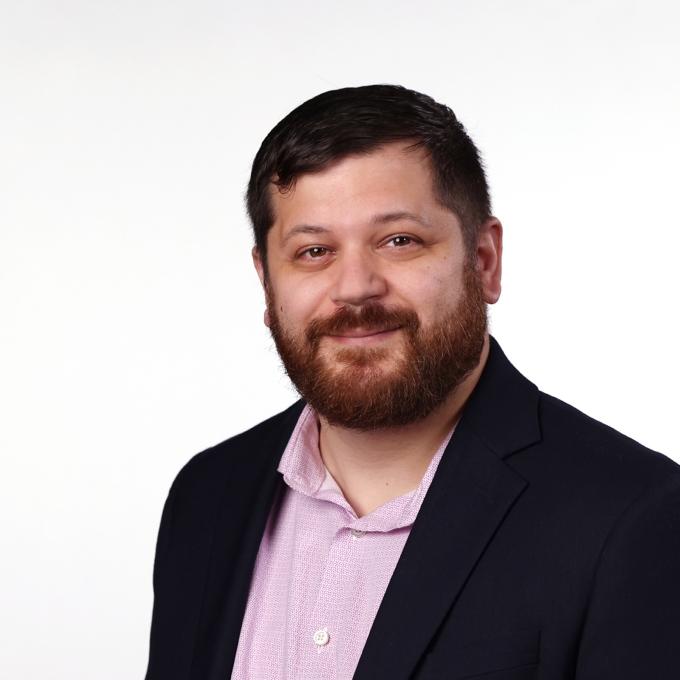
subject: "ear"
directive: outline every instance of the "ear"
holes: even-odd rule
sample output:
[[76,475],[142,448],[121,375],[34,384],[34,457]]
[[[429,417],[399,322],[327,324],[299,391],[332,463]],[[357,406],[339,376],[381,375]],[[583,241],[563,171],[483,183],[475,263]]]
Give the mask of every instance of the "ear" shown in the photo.
[[[264,291],[265,291],[265,299],[268,300],[267,291],[267,283],[264,263],[261,254],[255,245],[251,252],[253,263],[259,278]],[[264,311],[263,319],[265,326],[270,327],[270,315],[267,302],[266,301],[267,306]]]
[[502,257],[502,240],[503,232],[502,225],[498,219],[492,216],[485,220],[480,228],[476,256],[476,264],[483,290],[485,302],[492,305],[499,299],[501,291]]
[[260,253],[257,247],[258,246],[254,246],[251,252],[253,263],[261,283],[262,287],[266,290],[266,284],[265,267]]

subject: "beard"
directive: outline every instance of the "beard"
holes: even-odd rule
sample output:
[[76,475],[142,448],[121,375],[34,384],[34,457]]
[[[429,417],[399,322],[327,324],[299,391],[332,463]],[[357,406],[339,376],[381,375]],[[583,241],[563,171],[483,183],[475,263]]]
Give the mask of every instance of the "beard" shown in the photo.
[[[371,430],[404,426],[424,418],[441,405],[479,363],[487,327],[487,314],[480,280],[475,270],[467,264],[463,274],[463,293],[457,307],[427,327],[423,326],[414,310],[402,307],[387,308],[377,303],[369,303],[359,308],[341,307],[331,317],[311,320],[302,337],[295,337],[282,327],[271,289],[267,294],[271,332],[286,372],[302,397],[331,424],[359,430]],[[374,332],[398,328],[404,339],[397,348],[390,342],[388,347],[344,346],[326,349],[321,345],[324,337],[359,328]]]

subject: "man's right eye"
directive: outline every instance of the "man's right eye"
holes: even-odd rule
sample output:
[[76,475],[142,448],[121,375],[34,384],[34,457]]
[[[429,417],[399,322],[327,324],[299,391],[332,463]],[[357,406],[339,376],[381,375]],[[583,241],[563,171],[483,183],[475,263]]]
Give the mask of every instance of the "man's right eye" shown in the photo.
[[317,259],[327,254],[328,250],[327,248],[319,246],[314,246],[302,251],[298,256],[302,258],[313,259]]

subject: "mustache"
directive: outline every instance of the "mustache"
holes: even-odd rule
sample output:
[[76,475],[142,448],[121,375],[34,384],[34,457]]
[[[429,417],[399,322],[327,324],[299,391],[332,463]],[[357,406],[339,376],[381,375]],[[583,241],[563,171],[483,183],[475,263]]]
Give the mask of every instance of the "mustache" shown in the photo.
[[359,308],[347,307],[341,307],[329,317],[321,319],[313,319],[306,330],[306,337],[309,342],[316,345],[323,335],[338,335],[344,332],[360,328],[372,332],[379,332],[401,327],[414,334],[421,324],[415,311],[404,308],[387,308],[378,303],[370,303]]

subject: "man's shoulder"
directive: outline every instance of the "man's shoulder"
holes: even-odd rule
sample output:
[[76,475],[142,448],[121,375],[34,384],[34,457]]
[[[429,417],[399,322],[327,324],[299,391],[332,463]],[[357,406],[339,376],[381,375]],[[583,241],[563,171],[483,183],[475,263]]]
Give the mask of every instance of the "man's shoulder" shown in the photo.
[[548,457],[554,474],[577,478],[583,484],[590,480],[604,491],[612,486],[627,487],[631,490],[649,488],[661,483],[669,477],[680,477],[680,465],[666,455],[651,449],[628,436],[586,414],[556,397],[539,392],[539,419],[541,431],[540,455]]
[[680,466],[667,456],[652,450],[561,400],[543,392],[514,367],[505,355],[498,342],[491,336],[489,358],[478,385],[470,400],[468,423],[482,441],[537,486],[552,490],[563,489],[567,493],[590,486],[602,495],[619,490],[624,495],[656,484],[668,477],[680,475]]
[[254,474],[275,468],[291,433],[304,406],[304,402],[298,401],[289,407],[246,430],[193,456],[180,470],[173,483],[173,490],[179,488],[188,491],[197,487],[204,489],[212,485],[220,485],[235,475],[247,475],[249,470]]

